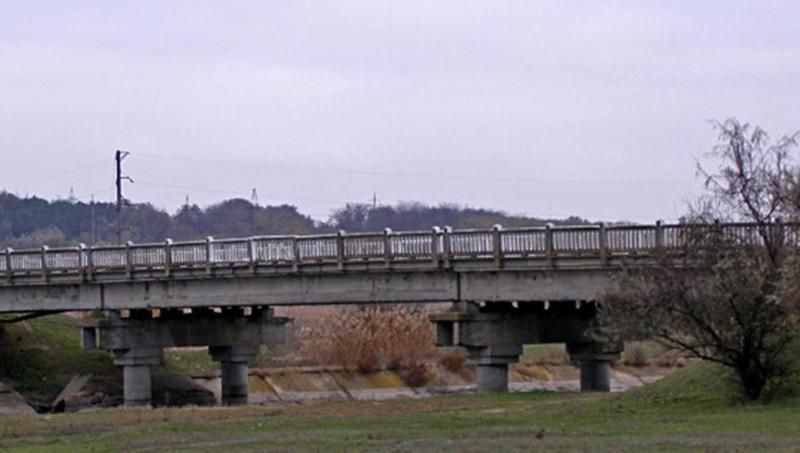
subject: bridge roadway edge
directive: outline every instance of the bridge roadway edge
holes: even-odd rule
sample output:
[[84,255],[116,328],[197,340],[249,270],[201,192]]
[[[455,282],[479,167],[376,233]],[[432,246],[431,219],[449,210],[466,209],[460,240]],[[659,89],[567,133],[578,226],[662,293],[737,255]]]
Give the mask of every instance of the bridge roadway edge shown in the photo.
[[412,303],[436,303],[466,301],[494,302],[499,301],[555,301],[594,300],[611,282],[612,268],[558,269],[515,269],[457,270],[440,268],[415,271],[405,270],[390,270],[363,272],[336,272],[266,275],[217,275],[182,278],[150,277],[129,280],[74,283],[59,283],[0,286],[0,313],[51,311],[129,310],[133,309],[253,306]]

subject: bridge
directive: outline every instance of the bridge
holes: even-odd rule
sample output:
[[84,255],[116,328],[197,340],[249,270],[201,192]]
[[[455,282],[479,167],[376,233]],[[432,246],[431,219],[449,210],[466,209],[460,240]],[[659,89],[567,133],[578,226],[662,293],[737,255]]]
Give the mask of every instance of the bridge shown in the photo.
[[[430,231],[316,235],[312,236],[269,236],[234,239],[138,244],[3,251],[0,255],[0,313],[19,313],[21,318],[63,311],[102,311],[106,317],[83,326],[83,347],[108,349],[124,370],[125,404],[148,404],[151,398],[150,367],[161,363],[164,347],[207,346],[213,358],[222,364],[223,403],[234,404],[247,402],[247,368],[260,345],[281,343],[287,320],[273,316],[271,307],[286,305],[429,303],[454,303],[450,311],[431,317],[437,327],[437,345],[465,347],[476,364],[478,388],[487,391],[507,390],[507,366],[521,356],[523,343],[565,342],[571,358],[580,365],[582,390],[609,390],[609,363],[618,356],[622,348],[620,341],[600,341],[588,333],[596,313],[595,301],[621,268],[650,265],[662,252],[681,252],[690,226],[658,223],[652,225],[600,226],[596,225],[480,230],[457,230],[434,228]],[[759,244],[763,226],[742,223],[713,226],[748,243]],[[789,228],[786,239],[797,241],[797,228]]]

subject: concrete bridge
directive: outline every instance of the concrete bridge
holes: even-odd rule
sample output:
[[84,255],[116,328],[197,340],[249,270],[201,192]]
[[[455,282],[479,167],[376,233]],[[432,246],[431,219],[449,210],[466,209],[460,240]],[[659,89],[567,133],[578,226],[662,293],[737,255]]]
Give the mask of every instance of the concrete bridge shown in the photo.
[[[287,305],[421,303],[453,303],[453,309],[435,317],[438,344],[465,346],[476,363],[479,389],[498,392],[507,389],[507,364],[517,360],[525,343],[565,342],[572,359],[581,364],[581,385],[583,390],[609,390],[609,362],[618,356],[623,346],[617,341],[599,340],[588,332],[596,313],[595,299],[609,285],[613,274],[625,267],[647,266],[661,251],[681,252],[688,226],[655,224],[651,225],[617,226],[582,226],[452,231],[448,228],[417,232],[284,236],[142,244],[15,251],[8,249],[0,254],[0,313],[20,313],[22,317],[62,311],[102,311],[106,317],[84,328],[83,346],[110,349],[118,365],[124,367],[125,404],[150,403],[150,367],[161,363],[163,347],[208,346],[212,357],[222,364],[223,403],[237,404],[247,400],[247,367],[261,344],[281,343],[286,320],[273,317],[271,307]],[[757,224],[724,224],[716,227],[756,244],[760,240]]]

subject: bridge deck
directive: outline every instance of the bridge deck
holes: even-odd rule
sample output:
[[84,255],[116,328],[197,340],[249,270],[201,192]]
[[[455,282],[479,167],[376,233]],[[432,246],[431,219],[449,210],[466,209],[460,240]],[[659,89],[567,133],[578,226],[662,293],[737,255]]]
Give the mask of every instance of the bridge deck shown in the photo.
[[[590,299],[607,284],[609,272],[624,263],[643,263],[659,250],[682,250],[688,230],[699,226],[656,224],[652,225],[617,226],[607,227],[603,225],[454,231],[438,229],[422,232],[378,233],[256,237],[235,239],[137,244],[16,251],[8,249],[0,254],[0,312],[22,311],[170,306],[376,302],[416,302],[465,300],[531,300]],[[754,224],[710,225],[748,243],[760,244],[759,226]],[[787,240],[798,242],[797,227],[786,228]]]

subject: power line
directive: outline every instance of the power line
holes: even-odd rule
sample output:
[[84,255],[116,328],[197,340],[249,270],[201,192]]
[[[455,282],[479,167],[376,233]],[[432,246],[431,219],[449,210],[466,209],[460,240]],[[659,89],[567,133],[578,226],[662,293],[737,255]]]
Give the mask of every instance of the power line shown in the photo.
[[79,173],[91,169],[99,167],[102,165],[108,165],[106,160],[90,164],[85,165],[68,170],[56,173],[51,174],[43,177],[28,181],[21,184],[16,184],[16,187],[24,187],[32,185],[37,183],[54,179],[64,176]]
[[[243,198],[249,196],[252,201],[253,192],[231,190],[206,187],[191,186],[156,182],[143,181],[137,180],[137,185],[149,186],[166,188],[180,190],[189,190],[226,195],[235,195]],[[348,201],[327,199],[292,197],[269,197],[268,199],[278,201],[285,200],[311,202],[328,203],[348,203]]]
[[221,165],[231,165],[251,167],[258,167],[294,171],[308,171],[324,173],[369,176],[415,178],[448,179],[460,180],[529,183],[560,183],[583,184],[652,184],[658,185],[665,184],[686,184],[691,182],[687,180],[625,179],[598,179],[576,178],[531,178],[509,177],[497,177],[474,175],[458,175],[439,173],[414,173],[371,171],[356,169],[341,169],[285,165],[268,164],[257,162],[253,162],[207,159],[181,156],[171,156],[137,153],[137,156],[154,159],[184,161]]

